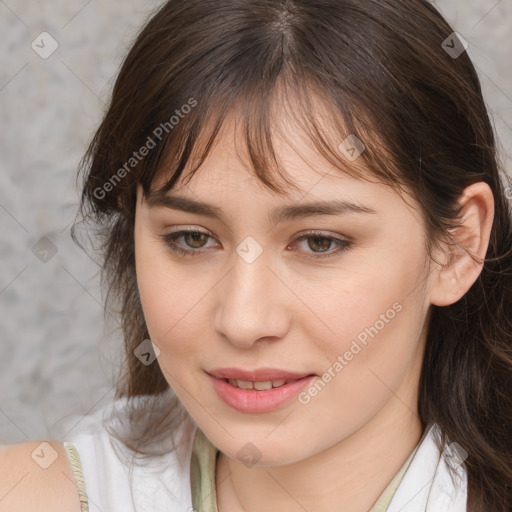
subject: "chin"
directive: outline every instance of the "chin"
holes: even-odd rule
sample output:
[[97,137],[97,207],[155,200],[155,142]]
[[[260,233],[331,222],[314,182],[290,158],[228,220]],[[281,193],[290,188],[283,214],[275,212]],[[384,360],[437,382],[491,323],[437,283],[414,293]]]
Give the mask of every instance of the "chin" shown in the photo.
[[290,442],[290,446],[283,445],[280,441],[272,442],[267,441],[261,442],[248,440],[244,442],[238,442],[231,440],[230,445],[218,447],[229,458],[234,461],[240,462],[249,467],[261,468],[268,467],[276,467],[283,466],[297,462],[311,455],[298,452],[296,445]]

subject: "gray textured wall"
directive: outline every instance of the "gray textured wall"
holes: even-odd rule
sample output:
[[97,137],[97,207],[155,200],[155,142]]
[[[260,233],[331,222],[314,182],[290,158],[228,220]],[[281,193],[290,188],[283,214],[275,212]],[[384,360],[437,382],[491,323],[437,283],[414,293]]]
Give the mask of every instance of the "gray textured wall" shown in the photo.
[[[120,337],[104,327],[97,265],[70,239],[69,230],[78,206],[78,194],[74,184],[77,164],[99,120],[120,62],[138,27],[162,1],[130,0],[115,2],[95,0],[0,0],[0,32],[2,36],[0,76],[0,314],[0,440],[6,444],[41,438],[62,438],[83,414],[105,405],[113,396],[113,379],[119,365]],[[454,27],[469,43],[469,50],[482,79],[485,97],[493,116],[509,176],[512,139],[512,0],[438,0],[437,5]],[[56,42],[39,34],[48,32]],[[53,44],[59,47],[48,57]]]

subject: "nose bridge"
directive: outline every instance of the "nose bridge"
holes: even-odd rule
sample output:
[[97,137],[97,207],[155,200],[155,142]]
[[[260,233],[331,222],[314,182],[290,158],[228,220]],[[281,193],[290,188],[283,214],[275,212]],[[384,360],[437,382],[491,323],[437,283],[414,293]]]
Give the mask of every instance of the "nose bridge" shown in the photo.
[[250,240],[245,239],[237,248],[237,254],[234,260],[232,271],[226,275],[222,291],[219,297],[217,330],[234,344],[241,346],[248,347],[262,337],[282,337],[287,329],[286,309],[282,301],[282,284],[269,267],[269,258],[263,253],[263,249],[254,239]]

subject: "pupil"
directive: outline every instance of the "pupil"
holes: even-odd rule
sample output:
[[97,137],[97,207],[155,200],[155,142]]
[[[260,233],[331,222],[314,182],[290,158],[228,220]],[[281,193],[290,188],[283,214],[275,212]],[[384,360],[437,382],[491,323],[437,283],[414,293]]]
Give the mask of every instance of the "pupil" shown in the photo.
[[[192,240],[196,242],[199,241],[200,241],[201,237],[206,236],[202,233],[198,232],[191,232],[193,233],[188,233],[188,236],[192,238]],[[194,244],[190,244],[193,246],[194,246]]]
[[[323,250],[327,250],[330,243],[330,240],[325,237],[313,237],[314,243],[317,244],[322,245],[320,241],[324,240],[322,241],[326,242],[327,246],[328,247],[324,247]],[[314,247],[311,247],[311,244],[309,248],[314,249]],[[323,245],[325,246],[325,242]]]

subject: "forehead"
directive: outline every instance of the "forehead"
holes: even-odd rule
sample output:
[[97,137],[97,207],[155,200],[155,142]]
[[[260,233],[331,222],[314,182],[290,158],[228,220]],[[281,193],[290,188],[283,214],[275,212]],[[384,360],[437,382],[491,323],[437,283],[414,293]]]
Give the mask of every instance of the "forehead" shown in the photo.
[[[224,118],[214,141],[210,140],[217,118],[215,110],[207,114],[182,173],[167,195],[179,195],[216,205],[227,211],[240,211],[261,202],[263,208],[275,209],[278,205],[329,199],[339,199],[355,203],[368,201],[388,207],[396,206],[397,199],[403,202],[404,194],[410,196],[406,203],[416,209],[417,203],[407,190],[402,191],[378,178],[365,163],[366,147],[381,146],[380,140],[371,140],[369,136],[350,134],[340,115],[326,97],[314,94],[307,98],[307,110],[314,113],[313,120],[304,115],[303,100],[282,88],[271,101],[267,127],[256,124],[262,121],[257,103],[234,104]],[[168,162],[160,167],[151,184],[149,200],[163,195],[164,185],[170,180],[174,162],[169,154]],[[276,192],[263,181],[256,170],[255,163],[261,166],[265,175],[269,175],[281,190]],[[212,143],[207,155],[201,163],[207,143]],[[272,151],[275,155],[276,163],[268,156]],[[319,130],[319,138],[310,136]],[[247,121],[252,131],[247,132]]]
[[[345,142],[344,135],[332,127],[324,104],[316,100],[318,108],[315,122],[322,131],[322,136],[335,154],[337,165],[335,166],[321,153],[295,116],[290,114],[283,106],[273,117],[270,127],[270,144],[264,148],[258,147],[256,151],[265,153],[265,162],[259,162],[265,169],[264,173],[272,176],[284,189],[284,196],[301,197],[313,189],[336,186],[351,183],[354,187],[357,183],[375,181],[375,177],[356,153],[354,159],[354,151],[364,152],[364,143],[352,134]],[[211,123],[206,125],[199,136],[182,174],[173,189],[175,192],[192,189],[201,192],[216,191],[239,193],[241,189],[249,189],[255,192],[270,192],[258,177],[254,167],[254,147],[249,147],[243,120],[239,111],[233,110],[225,118],[212,146],[207,155],[196,171],[212,130]],[[151,186],[152,191],[162,188],[170,177],[170,173],[165,170],[173,167],[164,164],[159,170]],[[268,150],[269,148],[274,152],[277,162],[273,162]],[[288,186],[280,176],[284,174],[293,187]],[[346,152],[352,150],[352,155]],[[249,143],[254,144],[252,138]]]
[[[240,119],[234,114],[225,119],[207,156],[197,170],[204,143],[207,139],[203,134],[176,184],[165,195],[153,193],[161,189],[170,178],[164,167],[152,184],[152,195],[141,203],[155,211],[178,210],[221,220],[225,225],[231,225],[235,222],[267,222],[271,225],[316,215],[342,215],[348,218],[364,221],[383,214],[395,223],[400,220],[400,214],[412,215],[420,220],[421,215],[412,197],[406,204],[396,190],[379,180],[365,165],[362,157],[351,159],[340,150],[339,166],[335,166],[321,154],[304,130],[288,119],[272,127],[272,144],[281,170],[296,188],[290,189],[283,181],[284,193],[277,193],[265,185],[256,174]],[[327,139],[333,144],[337,143],[335,131],[324,125]],[[272,169],[266,169],[274,179],[281,180],[280,175]]]
[[253,221],[257,218],[272,225],[319,215],[340,216],[348,215],[353,218],[369,219],[397,200],[396,193],[388,187],[384,188],[382,184],[372,183],[343,174],[339,169],[334,169],[317,155],[313,155],[310,162],[306,161],[292,151],[285,163],[289,176],[299,187],[298,192],[288,192],[284,195],[278,195],[267,188],[255,177],[241,155],[237,154],[229,138],[221,138],[218,145],[208,158],[187,184],[179,183],[164,196],[156,196],[148,200],[148,207],[181,211],[221,220],[226,225],[231,224],[233,218],[240,220],[244,218]]

